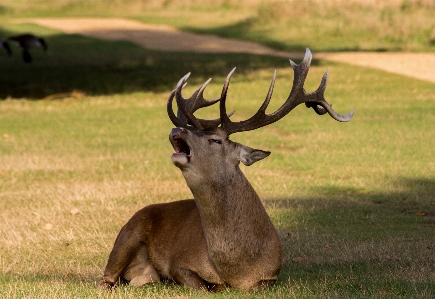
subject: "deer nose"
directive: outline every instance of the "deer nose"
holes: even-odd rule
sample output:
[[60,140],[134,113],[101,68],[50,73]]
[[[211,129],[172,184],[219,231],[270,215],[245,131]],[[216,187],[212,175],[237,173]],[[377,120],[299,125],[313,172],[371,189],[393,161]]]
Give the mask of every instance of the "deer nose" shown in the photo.
[[170,134],[173,138],[180,137],[181,134],[186,133],[187,133],[187,130],[186,129],[181,127],[176,127],[178,128],[174,128],[171,130],[171,134]]
[[182,128],[176,127],[178,128],[173,128],[171,131],[171,135],[176,135],[182,132],[183,131]]

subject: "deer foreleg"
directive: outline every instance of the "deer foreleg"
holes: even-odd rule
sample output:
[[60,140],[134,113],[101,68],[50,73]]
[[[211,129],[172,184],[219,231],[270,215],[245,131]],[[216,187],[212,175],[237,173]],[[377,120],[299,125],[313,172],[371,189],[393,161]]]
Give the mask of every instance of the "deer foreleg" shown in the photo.
[[109,259],[102,277],[99,282],[99,287],[106,289],[114,288],[118,281],[127,281],[136,286],[160,281],[160,277],[148,257],[147,249],[142,239],[134,230],[129,229],[126,225],[121,231],[109,256]]

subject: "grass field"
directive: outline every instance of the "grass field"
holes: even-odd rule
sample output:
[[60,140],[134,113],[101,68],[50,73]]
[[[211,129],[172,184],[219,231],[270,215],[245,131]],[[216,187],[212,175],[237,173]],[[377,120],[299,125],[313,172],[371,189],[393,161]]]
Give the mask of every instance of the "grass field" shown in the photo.
[[[210,77],[214,79],[204,94],[210,99],[219,94],[225,77],[232,67],[238,66],[229,90],[228,106],[236,111],[234,119],[246,118],[253,114],[265,97],[274,69],[279,72],[270,111],[277,108],[287,97],[292,84],[292,71],[286,59],[261,56],[150,52],[127,42],[110,42],[63,34],[29,24],[15,25],[1,24],[0,33],[5,35],[29,31],[45,36],[50,47],[48,53],[34,51],[34,64],[24,64],[18,55],[10,58],[0,53],[0,100],[0,119],[0,289],[0,298],[386,298],[435,298],[435,152],[435,96],[433,84],[371,69],[314,60],[305,86],[309,92],[316,88],[324,71],[328,68],[330,75],[326,96],[337,112],[346,113],[353,108],[356,112],[351,123],[339,123],[326,116],[320,117],[304,107],[299,107],[281,121],[256,131],[235,134],[232,139],[250,146],[272,151],[270,158],[242,169],[262,199],[281,237],[284,246],[283,267],[277,284],[266,292],[245,294],[232,290],[217,294],[194,292],[175,286],[121,287],[113,292],[101,292],[94,286],[101,274],[118,231],[134,212],[150,203],[171,201],[191,196],[180,172],[169,160],[173,150],[167,138],[172,125],[166,115],[165,104],[170,91],[185,73],[192,71],[186,95]],[[213,119],[218,110],[211,108],[198,114]]]

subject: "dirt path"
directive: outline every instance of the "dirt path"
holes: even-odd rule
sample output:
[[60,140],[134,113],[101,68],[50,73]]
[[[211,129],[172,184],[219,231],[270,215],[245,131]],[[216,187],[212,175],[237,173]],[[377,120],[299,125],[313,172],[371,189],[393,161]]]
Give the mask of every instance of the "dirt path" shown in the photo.
[[[145,48],[163,51],[182,51],[197,52],[220,53],[224,52],[231,53],[247,53],[278,56],[288,58],[302,58],[304,53],[299,53],[279,51],[260,45],[251,42],[222,38],[216,36],[195,34],[181,31],[165,25],[149,25],[136,21],[124,19],[76,18],[51,19],[31,19],[21,20],[17,22],[31,22],[46,27],[59,30],[69,34],[78,34],[95,38],[110,40],[125,40],[133,42]],[[376,68],[390,72],[408,76],[435,83],[435,53],[383,53],[348,52],[344,53],[314,53],[314,58],[322,59]]]

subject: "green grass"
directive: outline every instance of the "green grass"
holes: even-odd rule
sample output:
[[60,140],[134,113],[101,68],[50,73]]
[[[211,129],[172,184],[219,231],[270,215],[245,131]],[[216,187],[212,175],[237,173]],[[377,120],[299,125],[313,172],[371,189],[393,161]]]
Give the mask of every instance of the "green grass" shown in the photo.
[[[77,36],[70,36],[32,25],[2,25],[1,32],[9,34],[31,30],[46,37],[50,46],[48,54],[35,52],[35,62],[29,65],[24,64],[18,55],[11,58],[1,55],[0,98],[0,111],[0,252],[0,297],[5,298],[254,298],[430,298],[435,296],[435,249],[434,232],[435,168],[434,139],[435,103],[434,84],[371,69],[314,60],[306,84],[307,91],[315,90],[324,71],[329,68],[330,76],[326,96],[337,112],[346,113],[354,107],[356,117],[349,123],[339,123],[326,116],[320,117],[300,106],[279,122],[256,131],[236,134],[231,138],[252,147],[273,151],[269,158],[243,170],[261,197],[281,237],[284,247],[283,266],[277,285],[264,292],[244,294],[233,290],[218,294],[205,294],[174,286],[122,287],[111,293],[97,291],[95,284],[101,274],[118,231],[134,212],[150,203],[171,201],[191,196],[179,170],[173,166],[169,158],[173,151],[167,138],[172,127],[165,110],[167,96],[181,76],[192,70],[186,96],[209,77],[214,77],[204,96],[211,98],[220,94],[225,75],[237,65],[228,94],[228,109],[236,109],[235,120],[251,116],[265,97],[274,68],[278,75],[270,110],[276,109],[288,95],[292,80],[292,71],[286,59],[251,55],[216,55],[152,52],[125,42],[100,41]],[[45,97],[75,90],[81,92],[83,97],[56,100],[39,100]],[[215,107],[198,114],[210,118],[218,115]]]

